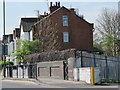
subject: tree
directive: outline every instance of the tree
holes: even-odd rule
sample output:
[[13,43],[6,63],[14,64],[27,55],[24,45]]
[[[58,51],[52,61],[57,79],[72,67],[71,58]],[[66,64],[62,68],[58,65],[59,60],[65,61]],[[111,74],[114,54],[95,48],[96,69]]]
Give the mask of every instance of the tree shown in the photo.
[[52,17],[50,16],[48,17],[47,17],[43,19],[35,25],[34,25],[32,29],[33,29],[33,38],[34,40],[38,40],[43,42],[43,51],[45,51],[56,50],[57,48],[57,50],[61,48],[61,45],[58,38],[58,31],[59,31],[57,27],[58,24],[57,23],[52,21]]
[[118,33],[120,32],[119,29],[119,22],[120,18],[119,20],[119,15],[117,11],[110,9],[105,8],[105,10],[104,8],[101,14],[97,20],[96,32],[98,33],[95,33],[97,37],[98,40],[99,38],[99,41],[96,40],[95,42],[101,45],[102,49],[103,50],[105,55],[114,56],[116,56],[120,54],[120,46],[118,45],[119,43],[119,35]]
[[[37,40],[32,41],[28,40],[24,40],[23,42],[23,40],[19,40],[18,43],[19,48],[16,50],[14,52],[13,56],[15,56],[19,63],[26,63],[26,59],[27,55],[34,53],[36,53],[42,51],[42,48],[41,49],[40,46],[41,48],[43,44],[41,41]],[[39,44],[39,47],[38,46]]]

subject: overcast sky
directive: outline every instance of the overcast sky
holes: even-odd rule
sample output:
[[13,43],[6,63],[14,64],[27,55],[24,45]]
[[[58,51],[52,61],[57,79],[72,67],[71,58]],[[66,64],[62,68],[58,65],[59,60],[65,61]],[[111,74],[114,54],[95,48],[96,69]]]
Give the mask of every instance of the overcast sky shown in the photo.
[[[45,11],[48,11],[48,3],[46,2],[7,2],[6,5],[6,34],[11,33],[13,33],[13,29],[16,27],[19,27],[20,19],[21,16],[34,16],[36,15],[36,11],[34,10],[39,10],[41,14],[42,13]],[[77,8],[78,8],[79,12],[80,15],[84,15],[85,19],[90,22],[96,24],[96,22],[95,22],[101,12],[103,8],[111,8],[117,10],[118,8],[118,3],[117,1],[113,2],[80,2],[76,1],[78,2],[61,2],[61,6],[64,6],[68,8],[72,7]],[[0,38],[2,38],[3,28],[2,29],[3,25],[3,23],[2,19],[3,21],[2,10],[2,3],[0,3]],[[34,0],[30,0],[32,1]]]

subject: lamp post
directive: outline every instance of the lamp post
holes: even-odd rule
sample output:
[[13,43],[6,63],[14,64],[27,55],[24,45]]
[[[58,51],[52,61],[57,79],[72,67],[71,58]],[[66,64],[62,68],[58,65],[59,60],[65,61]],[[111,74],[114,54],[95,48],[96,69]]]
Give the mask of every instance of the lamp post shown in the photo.
[[[118,38],[119,42],[118,42],[120,46],[120,0],[118,3]],[[120,61],[119,60],[120,60],[120,56],[118,56],[118,81],[120,80],[120,73],[119,75],[120,71],[120,67],[119,69],[120,65]],[[118,54],[120,51],[120,47],[119,45],[119,49]]]
[[4,79],[6,76],[6,65],[5,52],[5,0],[3,0],[3,54],[4,66]]

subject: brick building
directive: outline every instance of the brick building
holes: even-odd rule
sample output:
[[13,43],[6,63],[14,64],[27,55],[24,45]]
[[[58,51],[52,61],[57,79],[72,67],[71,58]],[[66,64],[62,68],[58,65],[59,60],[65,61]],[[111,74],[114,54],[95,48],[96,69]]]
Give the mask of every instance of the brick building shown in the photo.
[[52,46],[47,50],[54,50],[52,49],[58,50],[62,50],[67,49],[74,48],[78,50],[92,50],[93,48],[93,24],[88,22],[82,17],[76,14],[75,10],[74,8],[68,9],[66,7],[62,6],[61,8],[60,3],[61,2],[56,3],[56,5],[52,5],[52,1],[50,4],[50,13],[46,17],[42,19],[38,22],[34,24],[33,29],[33,40],[38,39],[42,40],[45,44],[47,46],[45,46],[46,48],[50,46]]

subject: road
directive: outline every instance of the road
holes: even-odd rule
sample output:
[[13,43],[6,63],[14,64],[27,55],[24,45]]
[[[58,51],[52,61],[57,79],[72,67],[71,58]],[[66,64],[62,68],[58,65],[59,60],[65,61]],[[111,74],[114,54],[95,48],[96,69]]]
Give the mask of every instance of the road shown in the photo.
[[2,88],[58,88],[60,87],[55,87],[43,84],[38,84],[34,82],[28,81],[24,81],[10,80],[2,80]]
[[55,84],[57,83],[51,84],[41,84],[43,83],[39,84],[29,81],[24,81],[10,80],[2,80],[2,88],[116,88],[117,90],[118,86],[97,86],[85,85],[75,84],[73,85],[69,83],[67,84],[68,83],[64,84],[66,83],[62,84],[63,83]]
[[33,82],[23,81],[19,81],[7,80],[3,80],[2,83],[2,88],[42,88],[42,86],[41,85],[37,85],[37,84]]

